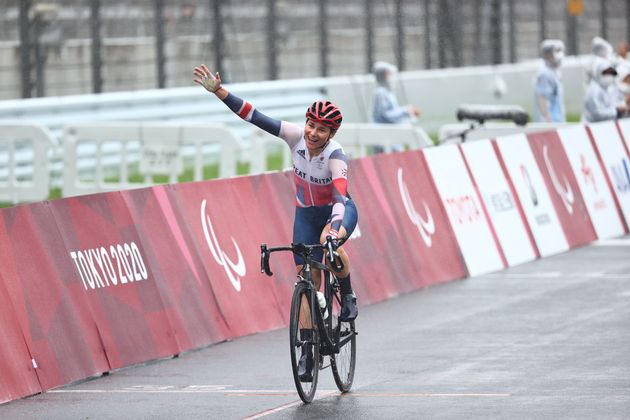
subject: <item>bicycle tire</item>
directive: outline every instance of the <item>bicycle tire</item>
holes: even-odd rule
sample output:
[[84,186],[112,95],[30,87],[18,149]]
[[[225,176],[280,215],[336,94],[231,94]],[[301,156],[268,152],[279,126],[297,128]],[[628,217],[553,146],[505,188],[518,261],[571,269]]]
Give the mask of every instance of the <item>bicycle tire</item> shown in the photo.
[[[298,373],[298,366],[302,348],[300,341],[300,314],[303,309],[304,296],[307,302],[311,302],[310,297],[310,293],[306,285],[300,282],[295,287],[292,299],[290,317],[290,328],[289,335],[291,362],[293,376],[296,388],[301,399],[305,403],[311,403],[316,393],[319,369],[319,345],[318,332],[317,328],[313,328],[313,355],[312,382],[301,382]],[[314,324],[317,321],[313,320]]]
[[340,322],[339,317],[341,310],[341,302],[339,294],[335,293],[330,309],[332,321],[332,327],[333,339],[336,344],[350,336],[349,340],[339,348],[339,352],[335,354],[331,355],[330,359],[333,376],[338,389],[343,393],[347,392],[351,389],[354,378],[356,362],[356,336],[355,321],[345,322]]

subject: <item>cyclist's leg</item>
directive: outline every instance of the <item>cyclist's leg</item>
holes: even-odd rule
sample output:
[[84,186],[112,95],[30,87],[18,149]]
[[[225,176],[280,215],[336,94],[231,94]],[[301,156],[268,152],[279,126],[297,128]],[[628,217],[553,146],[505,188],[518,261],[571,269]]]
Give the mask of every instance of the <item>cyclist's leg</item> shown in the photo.
[[[299,318],[300,339],[305,342],[309,343],[302,346],[302,353],[299,361],[298,374],[301,381],[307,382],[311,380],[311,371],[314,362],[313,357],[313,342],[315,331],[314,321],[311,316],[311,311],[308,294],[303,294]],[[293,243],[316,244],[317,245],[322,223],[317,220],[322,218],[321,211],[316,208],[304,208],[296,207],[293,232]],[[320,270],[316,269],[311,269],[311,276],[318,290],[321,282],[320,277]],[[296,265],[297,273],[301,272],[305,262],[302,256],[294,254],[294,261]],[[312,258],[321,260],[322,256],[321,251],[319,256],[317,253],[312,254]]]

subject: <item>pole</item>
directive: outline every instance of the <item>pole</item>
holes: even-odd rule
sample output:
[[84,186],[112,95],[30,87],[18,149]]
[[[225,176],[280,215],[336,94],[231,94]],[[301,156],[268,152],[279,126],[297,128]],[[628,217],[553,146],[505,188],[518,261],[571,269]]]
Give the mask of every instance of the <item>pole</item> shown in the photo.
[[511,63],[515,63],[517,61],[516,40],[516,26],[514,0],[508,0],[508,6],[509,28],[509,59]]
[[577,28],[577,16],[570,15],[567,11],[567,17],[566,15],[567,23],[566,27],[567,47],[567,53],[570,55],[578,55]]
[[221,7],[222,0],[210,0],[213,11],[213,40],[215,55],[215,71],[220,73],[223,81],[227,81],[226,76],[224,73],[224,59],[223,55],[224,47],[224,36],[222,24]]
[[432,65],[431,54],[431,40],[430,33],[431,35],[430,16],[430,7],[431,3],[430,0],[424,0],[424,28],[425,26],[424,35],[424,46],[425,68],[430,69]]
[[447,42],[446,38],[447,36],[446,32],[447,22],[446,17],[449,12],[448,5],[447,1],[441,0],[438,3],[438,60],[438,67],[443,68],[447,66],[446,59]]
[[92,41],[91,45],[92,77],[93,93],[101,93],[103,90],[102,67],[103,65],[101,51],[101,25],[100,8],[101,4],[100,0],[91,0],[90,7],[91,5],[91,33]]
[[267,36],[268,52],[267,56],[268,60],[268,80],[274,80],[278,79],[278,71],[277,56],[278,52],[277,45],[277,34],[276,30],[277,22],[277,17],[275,4],[276,0],[267,0]]
[[319,30],[320,46],[320,72],[322,77],[327,77],[329,72],[328,57],[329,52],[328,49],[328,38],[327,15],[327,0],[319,0],[319,24],[320,32]]
[[32,78],[31,80],[32,68],[31,52],[32,48],[29,27],[29,13],[31,5],[29,0],[18,1],[19,5],[19,23],[20,45],[20,56],[21,84],[22,98],[28,98],[32,97]]
[[501,0],[492,0],[491,7],[490,27],[491,35],[491,42],[492,64],[498,64],[502,63],[502,32],[501,17],[502,13],[501,4]]
[[373,7],[374,5],[373,0],[366,0],[366,13],[365,17],[366,33],[367,67],[367,73],[371,73],[374,62],[374,38],[373,15]]
[[545,17],[546,17],[545,0],[539,0],[538,5],[538,10],[539,12],[538,16],[539,20],[539,32],[540,42],[541,42],[547,38],[546,32]]
[[395,21],[397,37],[397,46],[396,53],[397,63],[399,70],[403,71],[405,68],[405,62],[404,49],[405,51],[404,39],[405,33],[404,35],[403,14],[403,0],[396,0],[395,9]]
[[600,0],[600,29],[601,35],[604,39],[608,39],[607,17],[607,1],[605,0]]
[[165,48],[165,36],[164,13],[164,0],[155,0],[155,23],[156,55],[157,77],[157,82],[158,88],[166,88],[166,76],[165,67],[166,63]]
[[35,71],[36,75],[35,80],[35,89],[37,97],[45,97],[45,72],[46,52],[40,41],[43,28],[45,24],[43,21],[42,16],[36,14],[32,21],[34,43],[33,43],[35,59]]

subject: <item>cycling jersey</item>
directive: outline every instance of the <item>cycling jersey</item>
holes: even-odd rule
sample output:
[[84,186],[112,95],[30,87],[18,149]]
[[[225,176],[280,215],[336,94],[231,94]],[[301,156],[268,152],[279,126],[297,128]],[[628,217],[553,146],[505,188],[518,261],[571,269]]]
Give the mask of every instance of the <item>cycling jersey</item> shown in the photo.
[[317,155],[311,157],[307,148],[303,127],[290,122],[274,119],[265,115],[254,108],[252,104],[229,92],[227,97],[223,100],[226,105],[241,118],[252,123],[273,135],[282,138],[291,149],[293,162],[294,180],[296,188],[296,206],[301,207],[320,207],[332,205],[330,220],[331,228],[339,232],[344,216],[347,191],[347,158],[340,144],[333,140],[329,141],[325,148]]

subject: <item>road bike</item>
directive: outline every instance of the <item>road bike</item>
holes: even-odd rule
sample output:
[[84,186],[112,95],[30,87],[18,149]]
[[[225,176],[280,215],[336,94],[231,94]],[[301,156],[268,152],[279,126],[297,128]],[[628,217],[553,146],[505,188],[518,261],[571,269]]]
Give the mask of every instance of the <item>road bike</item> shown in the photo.
[[[271,253],[281,251],[288,251],[302,256],[305,262],[302,270],[298,275],[293,294],[290,314],[289,337],[292,371],[296,388],[302,401],[309,404],[313,399],[316,392],[319,371],[331,366],[335,382],[339,390],[344,393],[349,391],[353,383],[356,359],[356,336],[355,321],[344,322],[339,319],[342,305],[340,288],[333,270],[339,271],[343,270],[343,264],[336,251],[334,241],[329,235],[325,244],[309,245],[297,243],[282,247],[268,248],[266,244],[261,244],[261,271],[269,276],[273,276],[269,261]],[[304,346],[312,345],[313,359],[310,382],[302,381],[298,375],[299,361]],[[324,292],[325,304],[321,305],[312,276],[312,268],[319,268],[324,275]],[[311,257],[313,252],[319,249],[327,250],[327,258],[333,269]],[[302,339],[300,335],[300,329],[313,329],[312,338]],[[325,356],[329,356],[329,364],[325,363]],[[337,246],[344,244],[342,239]]]

